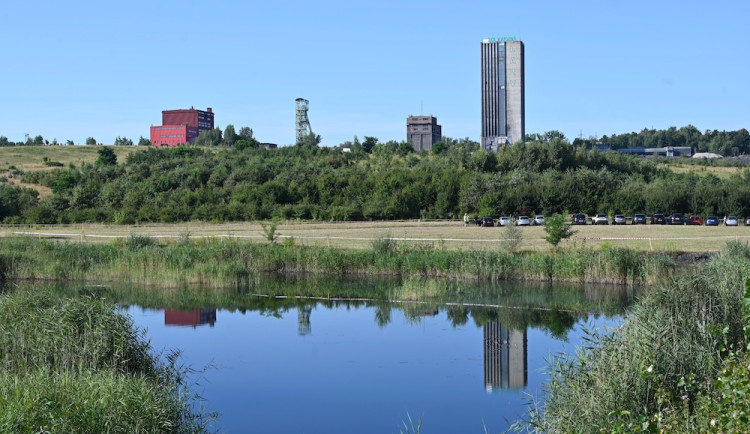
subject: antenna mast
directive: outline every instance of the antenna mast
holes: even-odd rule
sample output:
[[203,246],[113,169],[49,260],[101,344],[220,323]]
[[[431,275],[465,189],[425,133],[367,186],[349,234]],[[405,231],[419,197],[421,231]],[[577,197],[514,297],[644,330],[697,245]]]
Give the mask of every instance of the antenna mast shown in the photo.
[[296,143],[303,142],[306,137],[312,133],[310,123],[307,115],[309,102],[308,100],[301,98],[296,98]]

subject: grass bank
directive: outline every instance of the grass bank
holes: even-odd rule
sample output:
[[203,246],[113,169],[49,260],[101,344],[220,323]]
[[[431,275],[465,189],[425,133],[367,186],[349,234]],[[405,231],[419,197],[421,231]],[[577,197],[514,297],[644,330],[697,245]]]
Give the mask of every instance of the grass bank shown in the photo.
[[542,412],[532,415],[530,427],[541,432],[664,432],[747,432],[750,428],[750,380],[747,376],[750,364],[747,351],[750,316],[750,249],[747,244],[731,243],[719,256],[700,268],[697,274],[676,279],[672,284],[648,292],[634,308],[623,326],[603,337],[595,332],[591,332],[587,344],[574,355],[557,359],[553,366]]
[[5,237],[0,240],[0,279],[108,280],[127,281],[141,284],[178,285],[187,283],[218,287],[244,283],[256,272],[306,273],[349,276],[355,275],[417,277],[433,277],[490,281],[524,280],[558,282],[637,284],[650,284],[663,281],[689,267],[678,266],[676,253],[646,253],[624,248],[607,246],[598,249],[579,247],[543,252],[522,252],[511,254],[499,251],[451,251],[428,246],[402,246],[395,243],[374,243],[371,249],[346,249],[296,245],[291,242],[282,244],[256,243],[231,239],[209,239],[193,240],[185,238],[173,243],[161,243],[149,237],[134,235],[106,244],[92,244],[48,241],[27,237]]
[[134,329],[130,319],[115,312],[112,303],[92,298],[64,299],[38,288],[0,295],[0,418],[0,432],[205,432],[206,418],[193,410],[193,403],[184,384],[183,372],[174,365],[174,357],[166,364],[159,362],[142,333]]

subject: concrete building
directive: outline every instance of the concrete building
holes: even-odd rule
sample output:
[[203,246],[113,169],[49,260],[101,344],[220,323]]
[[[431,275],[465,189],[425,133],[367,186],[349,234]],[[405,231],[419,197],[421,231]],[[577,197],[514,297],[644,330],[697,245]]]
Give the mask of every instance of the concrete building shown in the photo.
[[501,146],[525,140],[525,98],[524,43],[513,38],[494,38],[483,40],[481,44],[481,73],[482,127],[480,143],[483,149],[495,151]]
[[162,124],[158,126],[151,126],[150,137],[152,145],[157,146],[175,146],[194,142],[201,132],[214,129],[214,114],[210,107],[205,111],[195,109],[191,107],[190,109],[166,110],[162,111]]
[[434,143],[442,140],[441,126],[437,124],[437,118],[430,116],[409,116],[407,119],[407,141],[412,145],[415,152],[424,151],[431,151]]

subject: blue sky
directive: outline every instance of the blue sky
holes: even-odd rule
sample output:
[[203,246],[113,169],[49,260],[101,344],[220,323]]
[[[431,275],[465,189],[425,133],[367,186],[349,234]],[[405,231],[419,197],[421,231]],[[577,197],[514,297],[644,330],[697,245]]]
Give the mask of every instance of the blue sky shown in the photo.
[[750,2],[742,1],[490,1],[291,1],[148,1],[108,2],[73,0],[65,2],[32,0],[5,4],[0,19],[2,67],[0,73],[0,134],[18,142],[27,134],[82,144],[89,135],[108,145],[119,135],[136,140],[149,135],[149,126],[161,124],[161,110],[213,107],[217,126],[251,126],[258,140],[285,145],[294,143],[294,100],[300,96],[310,101],[309,119],[327,147],[368,135],[384,140],[404,140],[407,115],[436,115],[446,137],[480,139],[480,43],[483,38],[513,36],[526,43],[526,133],[560,130],[570,139],[691,125],[701,129],[733,130],[750,127]]

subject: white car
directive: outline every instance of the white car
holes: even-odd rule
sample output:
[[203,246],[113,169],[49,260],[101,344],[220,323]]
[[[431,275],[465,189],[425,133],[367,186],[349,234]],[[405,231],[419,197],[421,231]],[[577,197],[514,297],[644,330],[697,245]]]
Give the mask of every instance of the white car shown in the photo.
[[610,223],[609,222],[607,214],[603,213],[598,213],[593,217],[591,218],[593,226],[594,225],[603,224],[607,225]]
[[545,221],[545,217],[542,215],[537,215],[534,217],[533,224],[534,225],[544,225]]
[[516,219],[515,224],[517,226],[530,226],[531,222],[528,216],[520,216]]
[[738,226],[738,218],[734,216],[730,216],[725,218],[724,225],[727,226]]
[[498,218],[498,226],[507,226],[511,224],[511,218],[506,216],[505,216]]

